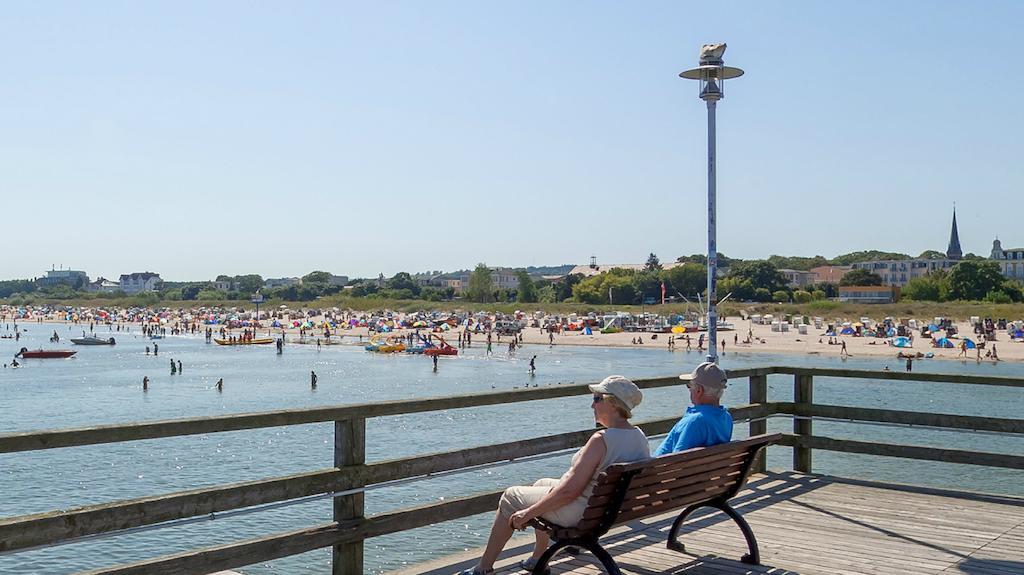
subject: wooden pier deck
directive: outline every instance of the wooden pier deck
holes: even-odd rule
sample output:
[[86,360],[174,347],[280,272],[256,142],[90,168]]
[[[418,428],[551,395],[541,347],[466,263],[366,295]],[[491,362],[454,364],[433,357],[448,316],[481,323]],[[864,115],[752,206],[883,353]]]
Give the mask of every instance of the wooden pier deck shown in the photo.
[[[626,575],[665,575],[681,573],[700,575],[770,574],[775,575],[874,575],[878,574],[921,575],[945,574],[1024,575],[1024,498],[1018,498],[852,480],[788,472],[755,475],[732,503],[750,523],[759,541],[762,566],[750,566],[737,561],[747,548],[736,525],[721,513],[699,512],[689,519],[679,539],[688,546],[685,555],[665,548],[666,535],[676,514],[672,513],[627,525],[606,535],[605,544]],[[450,574],[473,565],[479,552],[443,558],[400,571],[401,575],[424,573],[432,575]],[[586,551],[575,557],[561,555],[552,563],[552,573],[593,574],[604,572]],[[514,566],[529,553],[531,545],[519,545],[506,551],[495,572],[501,575],[526,573]]]

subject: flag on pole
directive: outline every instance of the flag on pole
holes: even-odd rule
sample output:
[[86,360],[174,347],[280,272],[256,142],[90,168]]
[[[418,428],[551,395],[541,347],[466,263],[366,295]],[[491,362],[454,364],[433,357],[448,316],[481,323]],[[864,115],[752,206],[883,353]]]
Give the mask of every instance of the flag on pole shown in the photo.
[[665,304],[665,300],[666,288],[664,281],[662,281],[661,284],[661,302],[663,306]]
[[609,300],[609,304],[611,304],[613,303],[612,296],[612,289],[610,286],[608,290]]

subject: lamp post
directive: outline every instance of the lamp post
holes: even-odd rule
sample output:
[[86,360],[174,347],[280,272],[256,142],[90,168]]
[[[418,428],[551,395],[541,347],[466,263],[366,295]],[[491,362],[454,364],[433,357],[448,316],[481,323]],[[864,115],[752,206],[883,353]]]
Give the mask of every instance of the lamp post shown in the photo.
[[699,67],[681,72],[680,77],[699,81],[699,97],[706,102],[708,117],[708,163],[707,172],[708,194],[708,250],[707,283],[708,314],[707,323],[709,343],[707,361],[717,363],[717,276],[716,212],[716,106],[718,101],[724,97],[724,80],[738,77],[745,73],[741,69],[725,66],[722,58],[726,48],[726,44],[705,44],[701,49]]
[[256,338],[258,319],[259,321],[259,304],[263,302],[264,298],[258,289],[251,297],[251,302],[255,304],[256,311],[255,312],[255,318],[253,326],[253,338]]

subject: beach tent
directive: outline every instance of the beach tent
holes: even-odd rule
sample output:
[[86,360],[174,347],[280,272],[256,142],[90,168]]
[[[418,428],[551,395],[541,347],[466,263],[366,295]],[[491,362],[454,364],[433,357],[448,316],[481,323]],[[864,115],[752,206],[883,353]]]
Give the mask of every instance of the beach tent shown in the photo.
[[949,339],[945,337],[936,340],[937,346],[943,348],[956,348],[955,344]]
[[593,334],[591,328],[588,324],[583,331],[583,335],[588,335],[588,336]]
[[840,331],[840,335],[852,335],[855,333],[853,328],[851,327],[845,327]]
[[1024,338],[1024,330],[1022,330],[1018,329],[1018,330],[1010,332],[1010,335],[1011,339]]
[[890,327],[886,332],[887,337],[892,337],[896,336],[897,332],[897,330],[893,328]]
[[929,324],[927,329],[931,332],[935,332],[940,330],[940,328],[935,324]]
[[967,350],[968,349],[974,349],[976,348],[976,344],[970,339],[966,338],[962,340],[966,345]]
[[905,337],[898,337],[892,340],[892,346],[900,348],[907,348],[912,347],[909,338]]
[[830,331],[826,331],[823,335],[825,336],[832,337],[836,336],[836,334],[834,330],[828,330]]

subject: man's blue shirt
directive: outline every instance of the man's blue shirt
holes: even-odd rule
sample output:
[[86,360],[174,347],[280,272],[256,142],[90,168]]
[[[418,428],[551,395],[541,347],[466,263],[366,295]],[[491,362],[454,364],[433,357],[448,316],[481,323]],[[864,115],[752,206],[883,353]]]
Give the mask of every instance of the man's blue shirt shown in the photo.
[[721,406],[705,405],[689,406],[685,414],[672,429],[659,447],[652,455],[654,457],[693,448],[710,446],[731,441],[733,426],[733,420],[728,410]]

